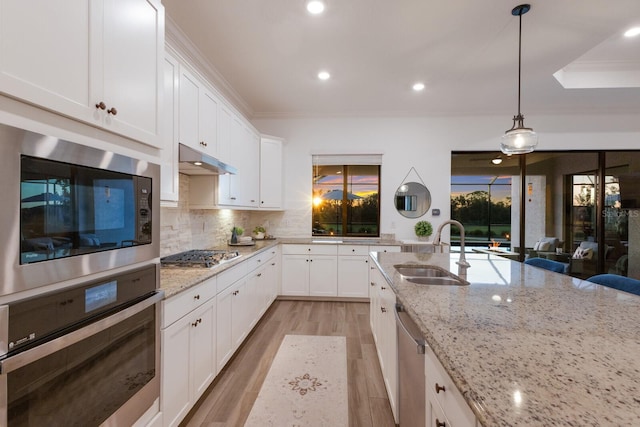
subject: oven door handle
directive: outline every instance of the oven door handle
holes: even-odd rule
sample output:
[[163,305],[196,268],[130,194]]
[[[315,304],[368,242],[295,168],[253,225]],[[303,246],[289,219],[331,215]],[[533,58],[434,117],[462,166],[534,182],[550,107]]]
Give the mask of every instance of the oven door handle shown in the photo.
[[138,303],[79,329],[30,349],[17,354],[0,361],[0,374],[4,375],[40,359],[70,346],[96,334],[117,324],[141,312],[159,302],[164,298],[164,291],[158,290],[154,294]]

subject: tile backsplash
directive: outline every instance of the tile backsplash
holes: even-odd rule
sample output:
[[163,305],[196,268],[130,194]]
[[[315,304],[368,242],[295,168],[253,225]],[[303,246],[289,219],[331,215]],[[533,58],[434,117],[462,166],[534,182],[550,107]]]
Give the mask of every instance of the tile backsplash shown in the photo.
[[246,235],[250,234],[255,226],[261,225],[267,229],[267,233],[280,237],[297,237],[304,236],[305,230],[309,236],[310,225],[308,225],[310,216],[309,212],[292,210],[287,212],[279,211],[248,211],[224,209],[189,209],[189,175],[179,174],[179,201],[177,207],[161,207],[161,237],[160,256],[163,256],[191,249],[200,249],[218,247],[226,247],[233,226],[243,227]]

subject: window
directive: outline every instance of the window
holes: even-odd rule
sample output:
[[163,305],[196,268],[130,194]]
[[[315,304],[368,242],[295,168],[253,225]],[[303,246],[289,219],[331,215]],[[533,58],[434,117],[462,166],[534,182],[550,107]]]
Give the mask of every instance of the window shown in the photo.
[[[501,246],[505,248],[510,247],[511,223],[511,176],[483,175],[465,175],[463,176],[452,176],[451,191],[451,217],[463,223],[465,227],[467,246]],[[459,230],[452,228],[452,243],[459,240]]]
[[[519,156],[506,157],[494,152],[452,152],[451,187],[451,215],[465,226],[466,236],[471,246],[486,244],[493,238],[501,247],[518,254],[518,259],[522,261],[529,256],[542,257],[565,263],[569,275],[585,279],[597,274],[611,273],[640,279],[638,242],[637,235],[631,231],[640,228],[640,151],[539,151]],[[557,245],[552,251],[535,251],[536,244],[544,239],[557,240]],[[498,195],[509,193],[506,184],[510,181],[511,197]],[[510,206],[510,222],[506,216],[506,206]],[[456,235],[452,231],[452,242]]]
[[357,161],[362,162],[368,156],[345,159],[342,155],[335,158],[328,156],[314,156],[312,195],[313,199],[312,218],[312,236],[343,236],[378,237],[380,232],[380,214],[379,203],[380,181],[380,164],[335,164],[337,159]]

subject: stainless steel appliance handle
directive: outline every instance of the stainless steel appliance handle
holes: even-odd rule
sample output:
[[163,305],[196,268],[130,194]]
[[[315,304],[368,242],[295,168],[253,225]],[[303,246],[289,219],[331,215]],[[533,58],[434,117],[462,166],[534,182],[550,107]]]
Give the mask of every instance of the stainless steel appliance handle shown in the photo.
[[164,291],[158,290],[156,293],[136,304],[118,312],[110,316],[65,335],[0,361],[0,374],[4,375],[40,359],[79,342],[119,323],[141,312],[159,302],[164,298]]
[[402,320],[399,314],[401,312],[406,312],[401,304],[396,304],[394,312],[396,320],[397,325],[399,325],[407,336],[411,338],[415,343],[417,347],[416,350],[418,354],[425,354],[426,343],[424,339],[415,337],[408,329]]

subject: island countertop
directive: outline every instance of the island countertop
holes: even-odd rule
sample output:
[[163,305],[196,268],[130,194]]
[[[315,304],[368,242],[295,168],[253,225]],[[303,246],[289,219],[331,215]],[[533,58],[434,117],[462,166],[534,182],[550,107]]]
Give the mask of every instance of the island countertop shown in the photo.
[[466,254],[471,266],[466,272],[467,286],[416,285],[407,281],[393,268],[397,263],[437,265],[457,275],[457,254],[378,253],[376,262],[407,311],[421,329],[425,339],[484,426],[640,426],[640,297],[496,256],[481,254]]

